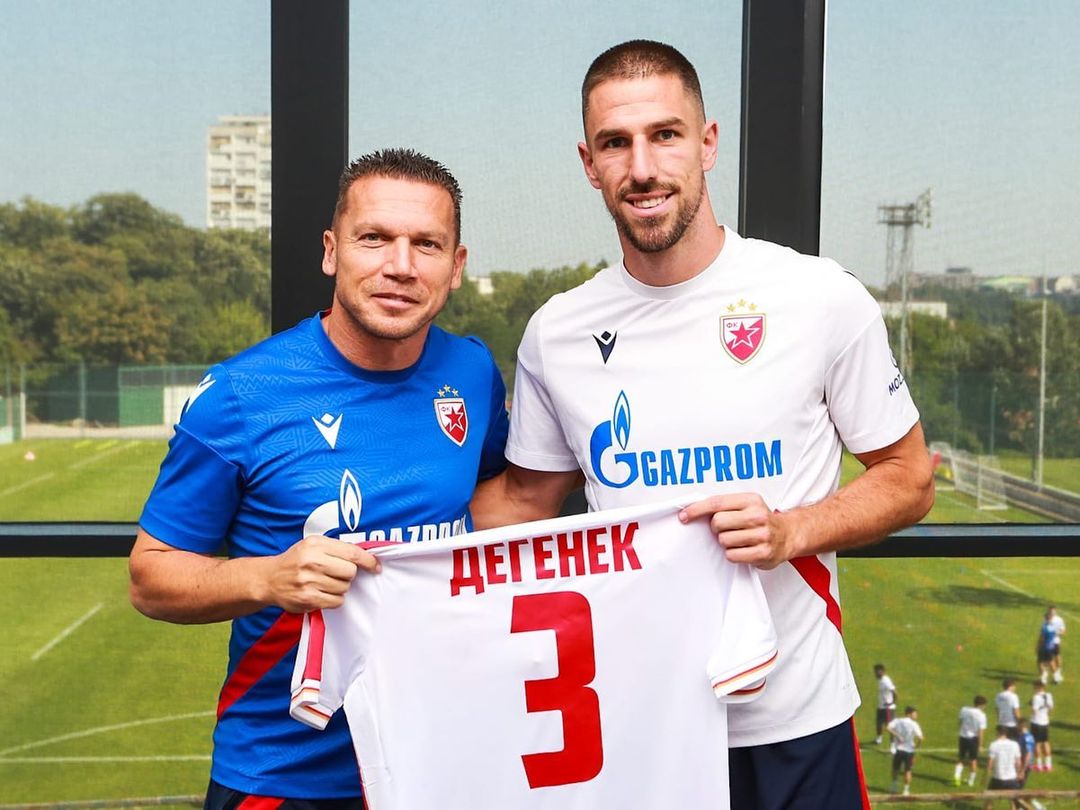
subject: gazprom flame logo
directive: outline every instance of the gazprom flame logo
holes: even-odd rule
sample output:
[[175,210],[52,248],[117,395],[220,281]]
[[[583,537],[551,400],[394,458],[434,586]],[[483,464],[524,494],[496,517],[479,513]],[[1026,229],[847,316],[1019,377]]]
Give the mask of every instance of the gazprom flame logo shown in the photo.
[[612,420],[616,439],[623,450],[626,449],[629,438],[631,417],[629,403],[624,391],[619,393],[614,410]]
[[341,533],[352,533],[358,530],[363,499],[359,485],[355,477],[349,470],[345,469],[340,480],[338,498],[321,504],[312,511],[306,520],[303,532],[304,536],[315,535],[337,536]]
[[620,391],[615,404],[611,420],[597,425],[590,438],[590,457],[593,470],[597,478],[602,484],[614,488],[622,488],[631,484],[638,476],[638,467],[636,455],[632,453],[616,453],[614,457],[615,463],[626,468],[628,472],[618,481],[607,478],[602,469],[603,454],[617,441],[620,448],[625,451],[629,442],[631,423],[631,413],[629,401],[624,391]]
[[340,484],[339,493],[339,506],[341,519],[345,527],[351,532],[355,532],[358,528],[362,502],[361,491],[355,478],[347,468],[343,474]]

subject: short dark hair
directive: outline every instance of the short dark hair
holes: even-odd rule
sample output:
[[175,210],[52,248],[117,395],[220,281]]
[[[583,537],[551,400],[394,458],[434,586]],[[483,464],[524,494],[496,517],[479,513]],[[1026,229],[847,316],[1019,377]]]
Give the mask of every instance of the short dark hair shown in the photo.
[[976,695],[974,698],[974,704],[976,707],[987,704],[987,697],[980,695]]
[[650,40],[631,40],[612,47],[600,54],[592,63],[586,73],[582,88],[582,115],[584,120],[588,110],[590,94],[596,86],[608,80],[621,79],[639,79],[657,75],[675,75],[679,77],[685,89],[697,102],[704,117],[704,103],[699,79],[695,68],[683,54],[670,45]]
[[1007,689],[1011,686],[1015,685],[1016,682],[1014,678],[1005,678],[1002,682],[1003,689]]
[[886,667],[882,664],[878,663],[873,666],[874,671],[885,671]]
[[354,160],[346,166],[339,179],[338,192],[333,218],[335,225],[346,208],[348,191],[356,181],[369,176],[411,180],[441,187],[451,196],[454,214],[455,243],[461,243],[461,189],[456,179],[443,164],[421,153],[409,148],[389,148],[368,153]]
[[912,705],[905,706],[905,715],[909,715],[917,711],[916,707]]

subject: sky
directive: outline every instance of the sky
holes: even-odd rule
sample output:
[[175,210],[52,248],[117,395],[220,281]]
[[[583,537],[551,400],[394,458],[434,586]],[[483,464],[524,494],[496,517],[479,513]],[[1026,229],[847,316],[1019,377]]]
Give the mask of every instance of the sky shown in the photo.
[[[933,225],[915,233],[915,270],[926,273],[964,265],[983,275],[1080,272],[1080,48],[1080,5],[1073,0],[951,0],[910,0],[905,4],[830,0],[828,17],[821,249],[873,285],[884,280],[885,228],[876,222],[879,204],[912,202],[925,188],[933,188]],[[718,219],[736,225],[742,0],[645,2],[604,0],[495,5],[472,0],[407,0],[381,5],[355,0],[350,11],[350,154],[395,144],[416,147],[447,163],[464,187],[463,228],[472,275],[620,258],[615,231],[596,191],[585,181],[575,149],[580,133],[579,83],[592,57],[611,45],[636,36],[660,39],[681,49],[699,69],[708,114],[721,124],[720,156],[708,184]],[[130,0],[0,0],[5,25],[0,33],[0,203],[30,195],[54,204],[74,204],[102,191],[135,191],[194,225],[205,225],[205,131],[222,114],[265,114],[270,108],[269,0],[154,2]]]

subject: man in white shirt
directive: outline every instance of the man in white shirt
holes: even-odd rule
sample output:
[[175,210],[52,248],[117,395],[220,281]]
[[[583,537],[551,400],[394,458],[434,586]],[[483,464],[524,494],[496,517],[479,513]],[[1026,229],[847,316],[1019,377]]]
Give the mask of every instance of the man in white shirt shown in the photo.
[[876,727],[875,745],[880,745],[883,738],[883,731],[893,719],[896,706],[896,688],[884,665],[879,663],[874,665],[874,673],[878,683],[877,692]]
[[995,705],[997,713],[997,725],[1005,728],[1007,736],[1014,741],[1018,741],[1018,722],[1020,718],[1020,702],[1016,690],[1015,678],[1005,678],[1002,683],[1002,690],[995,698]]
[[[1022,764],[1022,755],[1019,744],[1008,736],[1008,727],[998,724],[998,735],[988,748],[989,758],[988,769],[989,777],[988,790],[1009,790],[1020,789],[1020,775]],[[994,804],[991,800],[985,804],[986,810],[990,810]],[[1017,802],[1013,802],[1013,807],[1017,806]]]
[[1050,714],[1054,707],[1053,695],[1046,691],[1046,685],[1040,680],[1034,680],[1034,692],[1030,703],[1032,711],[1030,723],[1031,733],[1035,740],[1035,761],[1033,769],[1037,771],[1049,771],[1053,770],[1049,734]]
[[915,750],[923,741],[923,734],[920,726],[917,721],[917,709],[913,706],[906,706],[904,717],[892,719],[886,727],[895,744],[895,749],[892,762],[892,786],[893,792],[897,791],[899,774],[903,772],[904,778],[903,795],[909,795],[911,782]]
[[[779,635],[779,660],[762,699],[730,711],[732,806],[776,810],[790,806],[861,807],[867,803],[852,720],[859,699],[842,639],[835,551],[869,544],[922,518],[933,503],[933,475],[917,411],[891,352],[879,307],[861,284],[835,263],[740,235],[716,222],[704,175],[716,162],[720,127],[706,116],[698,75],[686,57],[666,44],[637,40],[607,49],[589,66],[582,89],[584,139],[577,147],[587,179],[600,193],[616,224],[624,261],[543,305],[530,322],[519,349],[507,473],[477,491],[472,510],[478,528],[552,516],[583,478],[592,510],[656,501],[680,493],[699,499],[682,513],[682,520],[707,520],[730,561],[757,565]],[[837,491],[844,446],[867,468]]]
[[987,727],[987,718],[983,708],[987,703],[987,699],[981,695],[975,695],[972,706],[962,706],[959,715],[958,758],[954,773],[954,784],[958,786],[962,784],[962,775],[965,762],[969,763],[971,771],[967,781],[968,786],[974,785],[977,773],[979,752],[982,742],[984,732]]

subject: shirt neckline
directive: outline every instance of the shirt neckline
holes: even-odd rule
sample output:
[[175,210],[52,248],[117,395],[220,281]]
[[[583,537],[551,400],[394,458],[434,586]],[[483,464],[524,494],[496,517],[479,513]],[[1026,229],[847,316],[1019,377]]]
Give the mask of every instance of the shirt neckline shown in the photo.
[[618,273],[624,284],[631,292],[648,299],[663,301],[680,299],[694,294],[709,284],[717,276],[722,273],[733,264],[745,240],[730,227],[720,224],[725,234],[724,244],[719,254],[706,268],[691,278],[679,283],[665,286],[655,286],[646,284],[633,277],[625,266],[625,259],[620,263]]

